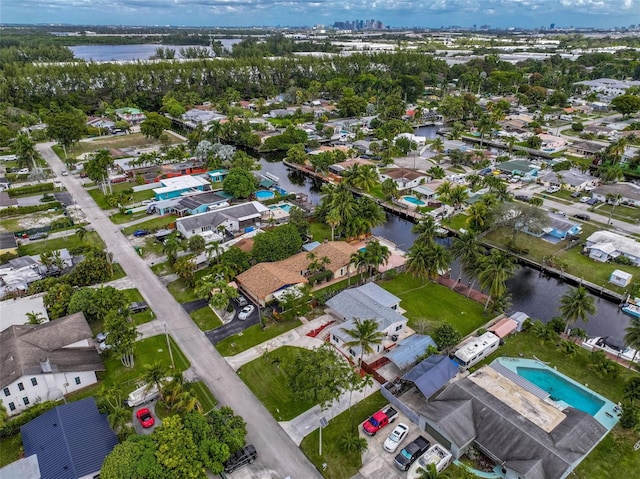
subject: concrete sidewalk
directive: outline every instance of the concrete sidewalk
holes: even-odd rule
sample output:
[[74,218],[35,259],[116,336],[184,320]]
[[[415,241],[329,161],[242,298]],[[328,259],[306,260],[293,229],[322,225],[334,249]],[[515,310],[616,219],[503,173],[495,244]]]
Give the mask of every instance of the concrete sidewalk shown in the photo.
[[329,421],[348,409],[350,405],[353,406],[380,389],[380,385],[374,380],[372,386],[366,387],[364,391],[351,393],[347,392],[341,395],[339,399],[330,405],[327,409],[323,410],[317,405],[293,419],[289,421],[283,421],[279,423],[293,441],[299,446],[304,437],[319,428],[321,417]]
[[307,336],[307,333],[328,323],[336,319],[327,314],[325,314],[313,320],[304,323],[300,326],[238,354],[234,356],[224,358],[234,371],[237,371],[241,366],[262,356],[265,352],[273,350],[285,345],[299,347],[309,349],[313,349],[322,345],[323,341],[319,339]]

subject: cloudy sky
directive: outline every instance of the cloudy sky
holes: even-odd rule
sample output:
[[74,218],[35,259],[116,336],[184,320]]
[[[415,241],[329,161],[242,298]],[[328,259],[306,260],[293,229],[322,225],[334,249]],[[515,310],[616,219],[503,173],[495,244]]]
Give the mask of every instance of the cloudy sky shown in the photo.
[[552,22],[557,26],[581,26],[602,27],[625,26],[640,23],[640,0],[427,0],[423,2],[412,0],[133,0],[0,0],[3,4],[0,11],[0,20],[4,23],[59,23],[82,24],[223,26],[299,26],[320,24],[331,25],[336,21],[360,19],[376,19],[392,27],[435,27],[457,25],[465,27],[488,24],[494,27],[548,27]]

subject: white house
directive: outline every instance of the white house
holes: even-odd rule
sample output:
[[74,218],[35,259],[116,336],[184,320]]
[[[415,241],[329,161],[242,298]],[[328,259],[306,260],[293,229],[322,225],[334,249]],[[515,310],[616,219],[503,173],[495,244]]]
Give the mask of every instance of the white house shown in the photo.
[[619,256],[625,256],[636,266],[640,266],[640,243],[630,238],[608,231],[597,231],[587,238],[585,249],[591,259],[602,262],[617,258]]
[[540,178],[540,182],[546,187],[555,186],[568,189],[572,191],[584,191],[586,188],[598,185],[599,179],[588,174],[577,170],[569,170],[567,171],[557,172],[551,171]]
[[[355,361],[359,359],[361,352],[360,346],[347,346],[344,344],[354,340],[345,330],[355,329],[355,319],[374,319],[378,325],[378,330],[386,337],[381,344],[371,345],[373,351],[371,355],[381,354],[388,343],[393,344],[406,332],[407,319],[398,311],[400,299],[374,283],[368,283],[363,286],[343,291],[327,301],[326,304],[332,314],[345,322],[328,329],[330,343]],[[369,355],[365,354],[364,359]]]
[[0,354],[1,358],[0,381],[0,399],[10,416],[21,412],[36,402],[41,401],[58,399],[67,394],[97,382],[96,371],[104,371],[104,366],[92,339],[93,334],[82,312],[80,312],[39,325],[13,325],[0,333]]
[[404,189],[414,188],[430,179],[428,175],[419,171],[406,168],[393,168],[381,173],[380,174],[380,180],[383,181],[390,179],[394,181],[398,190],[406,190]]
[[621,204],[626,204],[640,207],[640,186],[630,183],[621,182],[619,183],[608,185],[602,185],[596,188],[592,192],[592,196],[600,201],[605,202],[607,201],[607,195],[615,196],[619,195]]
[[28,323],[29,320],[27,316],[28,313],[38,313],[44,322],[49,321],[47,311],[43,301],[43,295],[33,295],[28,297],[18,298],[0,302],[0,331],[3,331],[13,325],[22,325]]
[[239,232],[244,229],[261,226],[263,221],[266,223],[268,219],[269,208],[256,201],[246,203],[227,207],[204,213],[177,219],[176,224],[177,230],[186,238],[190,238],[195,235],[207,236],[213,234],[220,230],[225,230],[231,232]]

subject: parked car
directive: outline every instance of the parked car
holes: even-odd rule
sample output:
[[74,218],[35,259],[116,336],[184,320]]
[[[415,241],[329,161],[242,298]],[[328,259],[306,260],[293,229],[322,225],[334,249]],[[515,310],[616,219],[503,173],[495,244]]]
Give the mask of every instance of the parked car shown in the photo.
[[228,459],[224,463],[224,471],[227,473],[231,473],[240,468],[249,464],[253,463],[257,457],[257,451],[253,445],[248,445],[237,451]]
[[29,235],[29,240],[36,240],[43,239],[47,237],[47,233],[42,232],[40,233],[36,233],[30,236]]
[[586,203],[590,201],[591,199],[591,198],[587,196],[582,196],[584,197],[581,197],[579,201],[582,203]]
[[391,453],[395,452],[400,443],[405,439],[409,431],[409,427],[403,423],[399,423],[394,429],[388,436],[383,445],[384,450]]
[[238,319],[240,320],[244,320],[248,319],[255,309],[255,305],[247,305],[242,309],[238,315]]
[[370,436],[374,436],[379,430],[396,420],[399,414],[392,406],[388,406],[376,412],[365,421],[362,426],[365,433]]
[[141,408],[136,412],[136,416],[143,428],[148,428],[154,425],[155,421],[149,409],[147,408]]
[[573,192],[570,196],[573,198],[576,198],[581,196],[583,194],[579,191],[577,191]]
[[413,463],[430,447],[430,443],[424,436],[419,436],[402,449],[400,453],[395,458],[394,463],[397,468],[403,471],[408,470]]
[[68,171],[63,169],[61,172],[61,175],[64,176],[68,176]]
[[149,308],[146,302],[134,302],[130,304],[128,308],[130,312],[134,314],[142,312]]
[[548,193],[555,193],[561,190],[559,186],[549,186],[545,191]]
[[515,199],[521,201],[525,202],[529,202],[531,199],[531,197],[527,195],[519,194],[517,195],[515,195]]
[[139,230],[135,230],[133,234],[134,237],[140,237],[145,236],[149,234],[149,232],[148,230],[140,229]]
[[239,307],[243,307],[249,304],[248,303],[247,299],[244,296],[240,295],[236,298],[235,297],[235,302],[237,303]]
[[596,198],[591,198],[585,203],[589,205],[594,205],[600,201]]
[[585,221],[589,221],[590,220],[590,216],[587,214],[575,214],[574,217],[581,220]]

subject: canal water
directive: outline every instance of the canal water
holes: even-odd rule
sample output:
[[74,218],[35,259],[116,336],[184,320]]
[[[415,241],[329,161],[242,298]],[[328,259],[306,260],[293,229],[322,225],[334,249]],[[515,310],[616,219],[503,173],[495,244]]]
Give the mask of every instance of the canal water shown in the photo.
[[[506,283],[512,297],[512,306],[508,312],[523,311],[532,318],[546,322],[559,315],[560,298],[573,287],[555,278],[546,276],[531,268],[522,266],[514,277]],[[590,336],[611,336],[621,341],[625,334],[624,330],[629,324],[630,318],[620,311],[617,304],[594,296],[596,301],[597,314],[589,318],[587,323],[578,322],[575,326],[586,330]],[[299,173],[290,171],[282,162],[275,158],[268,161],[262,156],[260,162],[262,169],[260,173],[270,173],[278,177],[280,186],[289,191],[307,193],[313,204],[318,204],[321,198],[320,191],[320,183]],[[387,212],[387,223],[374,229],[373,234],[390,240],[403,250],[408,251],[417,236],[411,231],[413,224]],[[455,263],[452,266],[452,275],[457,276],[459,271],[459,265]],[[431,129],[435,132],[435,128],[427,127]]]

